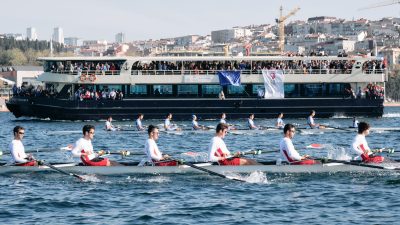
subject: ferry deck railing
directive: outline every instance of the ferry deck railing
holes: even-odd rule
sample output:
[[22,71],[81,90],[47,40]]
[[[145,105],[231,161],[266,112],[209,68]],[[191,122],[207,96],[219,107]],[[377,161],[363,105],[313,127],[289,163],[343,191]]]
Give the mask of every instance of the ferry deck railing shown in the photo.
[[75,75],[80,75],[78,76],[85,75],[112,75],[110,76],[116,75],[120,75],[121,70],[110,70],[106,71],[98,70],[88,70],[80,71],[58,70],[55,70],[51,71],[44,71],[47,72],[58,74]]

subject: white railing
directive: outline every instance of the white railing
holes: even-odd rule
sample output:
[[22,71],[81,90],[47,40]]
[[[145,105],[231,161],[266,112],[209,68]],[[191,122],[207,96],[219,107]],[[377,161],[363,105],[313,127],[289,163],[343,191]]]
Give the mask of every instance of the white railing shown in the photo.
[[98,75],[120,75],[121,70],[110,70],[106,71],[98,70],[89,70],[79,71],[73,70],[75,71],[63,70],[55,70],[51,71],[44,71],[46,72],[58,74],[76,75],[93,75],[91,74]]

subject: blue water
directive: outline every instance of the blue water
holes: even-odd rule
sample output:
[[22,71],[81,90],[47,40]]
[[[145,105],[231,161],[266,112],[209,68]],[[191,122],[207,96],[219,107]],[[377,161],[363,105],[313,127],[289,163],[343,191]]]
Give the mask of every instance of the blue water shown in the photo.
[[[26,173],[0,175],[0,224],[285,224],[396,224],[400,219],[400,191],[400,178],[398,173],[383,171],[375,173],[295,174],[264,174],[240,175],[248,180],[256,183],[241,183],[204,174],[172,175],[130,175],[110,176],[88,175],[90,182],[81,182],[72,177],[56,173]],[[12,128],[19,124],[26,128],[24,142],[26,150],[41,150],[51,148],[57,149],[72,143],[81,136],[78,132],[84,124],[89,123],[97,126],[94,144],[95,149],[119,150],[124,149],[140,152],[147,136],[128,132],[108,132],[102,131],[105,122],[84,122],[52,121],[32,119],[16,119],[9,113],[0,113],[0,147],[4,152],[12,138]],[[302,154],[306,153],[315,156],[325,156],[329,153],[340,152],[350,144],[354,133],[336,133],[312,134],[297,133],[294,140],[295,146]],[[212,133],[175,135],[162,133],[159,142],[160,149],[166,153],[177,156],[182,152],[191,151],[206,151]],[[230,151],[256,149],[277,150],[281,134],[277,133],[244,135],[228,135],[225,141]],[[400,151],[400,132],[373,133],[367,137],[370,147],[394,147]],[[400,117],[400,108],[387,108],[383,118],[358,118],[378,127],[399,127]],[[51,162],[71,160],[67,153],[61,151],[35,153],[36,158],[46,159]],[[352,119],[338,116],[330,119],[317,119],[319,123],[328,123],[333,126],[348,126]],[[331,144],[330,149],[316,150],[304,149],[311,143]],[[272,153],[256,157],[260,160],[275,160],[278,154]],[[256,120],[257,125],[271,126],[275,120]],[[115,120],[114,124],[127,125],[134,122]],[[217,121],[200,121],[200,124],[215,125]],[[143,121],[146,125],[150,123],[159,124],[164,120]],[[228,121],[245,126],[246,120]],[[289,119],[285,122],[305,123],[299,119]],[[184,122],[179,120],[178,124],[189,126],[191,121]],[[395,159],[400,159],[398,152],[390,156]],[[2,156],[1,161],[9,161],[8,156]],[[137,156],[125,160],[140,160]],[[65,134],[59,131],[72,131]]]

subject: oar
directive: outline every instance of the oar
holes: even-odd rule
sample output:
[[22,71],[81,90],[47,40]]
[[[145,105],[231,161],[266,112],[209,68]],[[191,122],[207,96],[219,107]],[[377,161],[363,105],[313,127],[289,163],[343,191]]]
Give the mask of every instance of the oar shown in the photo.
[[265,151],[257,149],[256,150],[252,150],[244,152],[239,152],[239,155],[243,156],[244,155],[257,155],[269,153],[274,153],[278,152],[277,150]]
[[75,177],[81,180],[82,182],[84,179],[83,177],[76,174],[67,172],[52,165],[48,163],[43,162],[45,161],[40,161],[42,165],[48,166],[50,168],[60,173],[71,176]]
[[384,153],[392,154],[396,151],[395,150],[394,148],[384,148],[380,149],[376,149],[372,150],[373,153],[386,152]]
[[354,162],[342,160],[338,160],[323,158],[317,158],[314,160],[319,160],[324,163],[330,162],[337,163],[341,163],[343,164],[356,166],[372,168],[386,170],[400,170],[400,167],[389,167],[374,165],[364,163],[360,162]]
[[[322,125],[326,128],[331,128],[339,130],[341,130],[345,131],[350,132],[354,131],[354,129],[345,128],[335,127],[327,125],[320,124]],[[322,128],[321,130],[323,130]]]
[[229,176],[224,175],[207,169],[200,167],[188,162],[183,162],[181,163],[190,167],[207,173],[211,175],[217,176],[219,177],[228,179],[236,181],[245,182],[247,181],[241,179]]

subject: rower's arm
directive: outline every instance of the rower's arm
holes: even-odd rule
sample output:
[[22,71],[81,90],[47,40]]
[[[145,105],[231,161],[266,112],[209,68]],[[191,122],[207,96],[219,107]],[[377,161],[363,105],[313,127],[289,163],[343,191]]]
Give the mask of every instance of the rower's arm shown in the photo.
[[27,157],[28,157],[23,150],[19,148],[19,147],[16,143],[12,143],[11,150],[11,154],[14,159],[16,163],[23,163],[28,162]]

